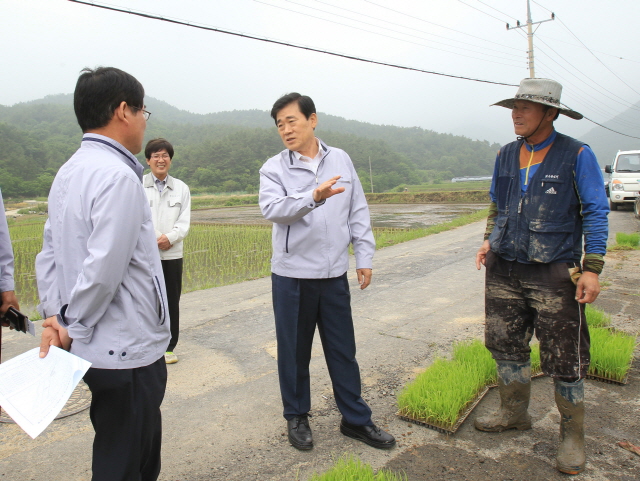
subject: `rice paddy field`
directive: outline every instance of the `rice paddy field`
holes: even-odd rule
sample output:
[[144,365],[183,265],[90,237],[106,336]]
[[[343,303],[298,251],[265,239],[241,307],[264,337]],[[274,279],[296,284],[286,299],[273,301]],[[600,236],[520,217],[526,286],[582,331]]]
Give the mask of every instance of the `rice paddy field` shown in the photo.
[[[187,292],[236,283],[269,275],[270,271],[271,243],[271,225],[221,224],[192,224],[189,234],[184,243],[184,259],[183,292]],[[22,311],[34,320],[39,318],[36,308],[39,301],[35,276],[35,258],[42,246],[43,218],[39,217],[33,222],[11,222],[9,227],[14,251],[16,289]],[[374,228],[377,249],[457,227],[486,217],[488,210],[482,209],[427,228]]]

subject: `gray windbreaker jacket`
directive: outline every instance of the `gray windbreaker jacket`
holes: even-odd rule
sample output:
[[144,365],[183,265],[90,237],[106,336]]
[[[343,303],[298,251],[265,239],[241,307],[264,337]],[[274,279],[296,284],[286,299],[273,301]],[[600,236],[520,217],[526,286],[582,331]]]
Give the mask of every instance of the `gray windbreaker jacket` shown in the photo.
[[[351,159],[343,150],[327,146],[321,141],[325,153],[319,164],[316,174],[303,162],[295,158],[292,151],[287,149],[266,161],[260,171],[260,187],[259,204],[264,217],[274,223],[272,236],[273,254],[271,262],[273,273],[286,277],[314,279],[339,277],[347,271],[349,266],[348,247],[352,242],[356,259],[356,268],[372,268],[372,260],[375,249],[375,243],[371,227],[369,211],[364,193]],[[320,184],[338,175],[342,176],[334,187],[345,187],[345,192],[333,196],[318,204],[313,200],[313,191]]]

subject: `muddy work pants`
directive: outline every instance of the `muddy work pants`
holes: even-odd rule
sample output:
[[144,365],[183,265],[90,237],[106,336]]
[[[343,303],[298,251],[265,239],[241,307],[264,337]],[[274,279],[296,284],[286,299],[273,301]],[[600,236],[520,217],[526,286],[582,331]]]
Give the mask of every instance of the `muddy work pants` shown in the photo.
[[583,305],[574,300],[576,288],[571,278],[571,269],[580,268],[578,263],[526,264],[505,260],[490,251],[487,255],[486,266],[485,310],[486,314],[485,343],[495,360],[526,362],[531,357],[529,344],[534,332],[540,344],[541,368],[545,374],[565,382],[573,382],[586,376],[590,361],[589,351],[590,341]]

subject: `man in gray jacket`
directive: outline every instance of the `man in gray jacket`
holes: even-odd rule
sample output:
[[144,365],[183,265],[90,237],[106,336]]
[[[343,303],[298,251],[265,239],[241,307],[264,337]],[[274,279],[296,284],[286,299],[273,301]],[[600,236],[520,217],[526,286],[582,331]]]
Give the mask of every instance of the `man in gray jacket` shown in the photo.
[[123,71],[108,66],[93,70],[85,69],[78,80],[74,94],[74,108],[78,122],[84,134],[80,148],[58,171],[49,194],[49,218],[45,224],[43,248],[36,258],[36,273],[41,303],[38,308],[44,320],[40,356],[45,357],[51,344],[63,348],[93,363],[84,378],[92,393],[90,416],[95,432],[93,447],[92,481],[134,480],[155,481],[160,473],[161,431],[160,407],[165,393],[167,371],[164,356],[170,335],[164,279],[149,205],[141,182],[143,169],[133,154],[140,152],[149,113],[144,110],[144,88],[135,78]]
[[378,428],[371,419],[371,410],[361,396],[361,378],[355,355],[356,350],[347,273],[349,261],[348,246],[352,243],[356,259],[356,272],[361,289],[365,289],[371,281],[373,256],[375,248],[368,208],[362,187],[350,158],[344,151],[326,145],[313,134],[318,121],[313,99],[293,92],[275,101],[271,113],[286,149],[266,162],[260,170],[260,207],[265,218],[273,222],[272,291],[278,349],[278,372],[289,441],[296,449],[307,450],[314,446],[308,418],[311,407],[309,365],[316,324],[319,331],[337,405],[342,415],[340,429],[343,434],[378,448],[391,448],[396,444],[393,436]]

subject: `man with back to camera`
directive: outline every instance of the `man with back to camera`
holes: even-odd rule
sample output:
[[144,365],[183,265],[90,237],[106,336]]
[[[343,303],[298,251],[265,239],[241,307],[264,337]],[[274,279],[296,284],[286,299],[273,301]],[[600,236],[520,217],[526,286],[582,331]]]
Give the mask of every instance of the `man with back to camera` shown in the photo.
[[271,113],[286,149],[266,162],[260,170],[260,186],[259,203],[264,217],[273,222],[272,291],[276,328],[279,382],[290,443],[297,449],[308,450],[314,446],[308,419],[311,406],[309,365],[316,324],[320,335],[337,405],[342,415],[340,430],[343,434],[378,448],[392,448],[396,440],[372,422],[370,408],[362,398],[360,372],[355,356],[356,350],[347,273],[349,261],[348,245],[353,244],[359,288],[364,289],[370,284],[375,243],[371,228],[369,212],[363,190],[351,160],[344,151],[326,145],[313,134],[318,120],[312,98],[291,92],[277,100],[273,106]]
[[[0,220],[0,318],[2,318],[8,309],[12,307],[19,311],[19,304],[15,294],[14,275],[14,260],[12,246],[9,234],[8,224],[6,218],[3,200],[1,190],[0,193],[0,214],[2,217]],[[9,326],[8,321],[2,320],[2,326]],[[1,331],[0,333],[0,342],[1,340]]]
[[584,447],[584,381],[590,362],[589,350],[590,340],[584,312],[585,303],[594,302],[600,292],[599,277],[603,267],[608,231],[607,217],[609,210],[601,171],[593,151],[585,144],[555,131],[553,123],[560,113],[578,121],[583,115],[560,105],[562,85],[550,79],[523,79],[515,97],[493,104],[511,109],[517,140],[503,147],[497,156],[490,194],[491,204],[484,242],[476,256],[476,268],[486,267],[485,308],[486,312],[485,343],[496,361],[501,407],[494,413],[474,420],[478,430],[500,432],[509,429],[525,430],[533,427],[528,411],[531,383],[529,343],[534,332],[540,343],[542,371],[554,379],[556,404],[560,413],[560,442],[556,458],[558,470],[569,475],[583,472],[586,462]]
[[93,364],[83,378],[92,392],[90,416],[95,432],[92,467],[92,481],[157,480],[161,466],[161,420],[160,407],[165,392],[167,372],[164,356],[170,335],[164,280],[148,201],[141,182],[143,169],[133,154],[140,152],[149,113],[145,110],[143,86],[132,76],[116,68],[100,67],[81,71],[74,93],[74,110],[83,134],[80,149],[58,170],[49,195],[49,217],[45,225],[43,248],[36,258],[36,273],[41,303],[38,308],[44,319],[40,356],[45,357],[51,345],[61,347]]
[[170,365],[179,361],[177,355],[173,352],[178,342],[179,334],[179,305],[182,287],[183,259],[183,240],[188,233],[190,225],[191,196],[188,186],[180,180],[168,175],[174,154],[173,146],[165,138],[158,138],[149,141],[145,148],[145,157],[151,171],[143,177],[143,185],[148,198],[166,285],[167,300],[171,322],[171,339],[165,355],[165,362]]

